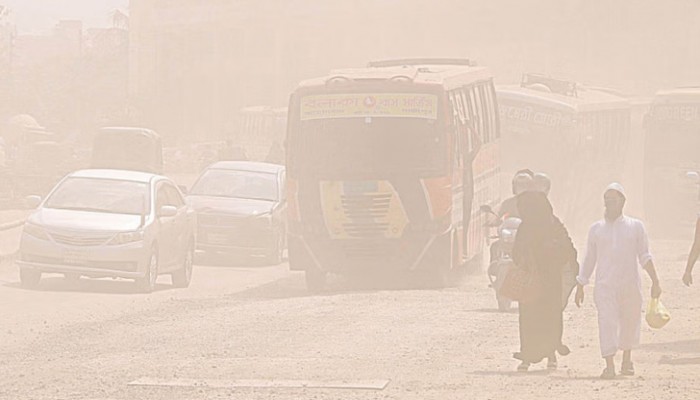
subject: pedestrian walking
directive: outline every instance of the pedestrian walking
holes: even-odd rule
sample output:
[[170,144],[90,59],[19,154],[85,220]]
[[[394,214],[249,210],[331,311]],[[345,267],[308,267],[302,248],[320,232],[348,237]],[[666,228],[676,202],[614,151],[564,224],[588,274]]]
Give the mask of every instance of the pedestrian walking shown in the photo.
[[586,254],[579,273],[575,300],[578,307],[584,302],[584,286],[588,284],[595,270],[595,283],[594,300],[598,312],[599,334],[601,355],[606,360],[606,366],[601,376],[602,379],[612,379],[616,377],[614,358],[618,350],[624,351],[620,374],[630,376],[634,375],[634,367],[631,356],[632,350],[640,343],[640,337],[643,302],[642,298],[640,265],[647,272],[652,281],[651,296],[657,299],[662,293],[654,264],[649,249],[647,233],[642,222],[623,214],[626,197],[623,187],[617,183],[612,183],[604,193],[605,217],[590,228]]
[[573,263],[577,265],[577,253],[565,227],[554,215],[552,206],[543,192],[527,191],[517,196],[517,205],[522,221],[515,240],[513,254],[517,268],[526,268],[534,279],[533,285],[536,289],[536,297],[520,302],[519,309],[520,351],[513,356],[521,362],[518,371],[527,371],[530,365],[548,359],[547,369],[557,369],[556,352],[566,356],[570,350],[562,344],[563,322],[562,312],[563,278],[565,268]]
[[695,236],[693,244],[689,255],[686,267],[685,272],[682,279],[684,284],[687,286],[691,286],[693,282],[692,273],[695,264],[700,256],[700,215],[698,215],[695,232]]

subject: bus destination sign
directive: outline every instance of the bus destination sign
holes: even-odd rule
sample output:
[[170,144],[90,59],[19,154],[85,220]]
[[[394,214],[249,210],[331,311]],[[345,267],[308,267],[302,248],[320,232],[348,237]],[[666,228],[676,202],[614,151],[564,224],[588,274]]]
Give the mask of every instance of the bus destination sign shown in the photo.
[[657,105],[652,108],[652,116],[655,121],[670,121],[689,122],[700,121],[700,104],[690,105],[692,104],[677,104],[673,105]]
[[517,106],[501,104],[499,107],[501,118],[505,119],[525,122],[538,125],[542,125],[553,128],[561,125],[565,125],[570,122],[560,112],[544,110],[537,110],[530,106]]
[[432,119],[437,119],[437,108],[438,99],[436,95],[428,94],[404,93],[348,93],[344,94],[313,95],[306,96],[301,99],[300,116],[301,121],[323,119],[365,117],[402,117]]

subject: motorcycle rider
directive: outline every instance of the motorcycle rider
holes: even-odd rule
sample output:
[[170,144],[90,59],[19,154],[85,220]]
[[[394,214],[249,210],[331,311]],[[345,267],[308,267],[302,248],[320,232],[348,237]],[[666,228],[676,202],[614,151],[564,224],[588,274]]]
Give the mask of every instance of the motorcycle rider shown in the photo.
[[524,192],[532,189],[535,175],[530,169],[524,169],[517,172],[516,173],[512,181],[512,190],[513,196],[503,201],[498,212],[499,219],[502,220],[508,217],[519,217],[519,213],[517,209],[517,196]]
[[[512,182],[512,188],[513,196],[503,201],[497,213],[498,218],[493,220],[488,226],[497,227],[506,219],[510,217],[515,218],[519,218],[519,213],[517,207],[517,196],[526,191],[533,189],[533,182],[535,174],[530,169],[524,169],[517,172],[514,176]],[[495,240],[490,247],[490,264],[494,262],[497,256],[501,242],[500,240]]]
[[551,189],[551,180],[546,173],[539,172],[534,174],[533,179],[532,186],[535,191],[539,191],[543,193],[548,197]]

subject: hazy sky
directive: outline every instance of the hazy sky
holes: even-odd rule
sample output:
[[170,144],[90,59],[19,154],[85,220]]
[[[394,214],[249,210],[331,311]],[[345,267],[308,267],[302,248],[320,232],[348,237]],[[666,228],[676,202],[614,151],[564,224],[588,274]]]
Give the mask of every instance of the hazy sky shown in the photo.
[[110,12],[117,8],[127,10],[129,0],[0,0],[0,4],[8,5],[12,10],[19,34],[34,33],[46,33],[61,19],[79,19],[84,21],[86,27],[105,26],[110,25]]

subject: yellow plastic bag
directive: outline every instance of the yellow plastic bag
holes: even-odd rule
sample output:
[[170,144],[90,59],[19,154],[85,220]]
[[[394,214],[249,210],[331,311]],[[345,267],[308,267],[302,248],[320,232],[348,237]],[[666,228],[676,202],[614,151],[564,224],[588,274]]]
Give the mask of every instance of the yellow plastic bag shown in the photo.
[[646,316],[646,320],[649,326],[655,329],[661,329],[670,321],[671,317],[668,311],[658,298],[652,298],[649,303],[647,309]]

